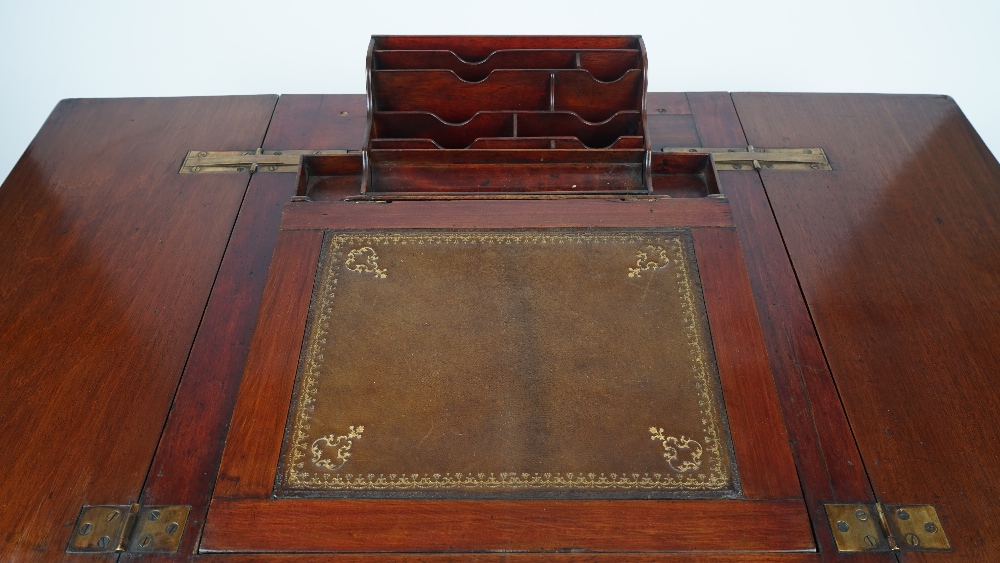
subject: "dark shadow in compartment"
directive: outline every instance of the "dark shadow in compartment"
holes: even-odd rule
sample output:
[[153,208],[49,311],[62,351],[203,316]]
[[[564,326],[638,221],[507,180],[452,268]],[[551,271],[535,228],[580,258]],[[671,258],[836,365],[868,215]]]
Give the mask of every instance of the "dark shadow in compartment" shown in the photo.
[[591,73],[595,79],[606,82],[618,80],[629,70],[641,68],[641,56],[639,50],[592,51],[584,50],[512,50],[496,51],[480,62],[470,62],[463,60],[451,50],[420,51],[374,51],[374,70],[451,70],[462,80],[473,82],[485,80],[493,70],[502,69],[583,69]]
[[464,123],[452,124],[444,122],[433,114],[423,112],[388,113],[376,111],[373,116],[373,139],[429,139],[440,148],[451,149],[464,149],[473,143],[479,137],[514,137],[514,113],[480,112]]
[[432,113],[449,123],[463,123],[482,111],[550,110],[550,72],[535,70],[495,70],[482,82],[465,82],[450,70],[391,70],[371,72],[371,86],[373,90],[373,111],[420,111]]
[[624,110],[641,111],[644,85],[642,70],[629,70],[617,81],[604,83],[597,81],[586,71],[569,70],[555,73],[553,111],[573,111],[589,122],[599,122],[611,118],[616,112]]
[[361,193],[364,174],[363,157],[361,153],[349,153],[333,155],[306,155],[301,159],[297,182],[296,197],[317,200],[340,200]]
[[678,198],[697,198],[720,194],[719,183],[714,163],[710,154],[704,153],[651,153],[651,164],[653,191],[653,196],[666,196]]
[[517,129],[517,137],[537,137],[568,136],[577,137],[586,148],[607,148],[615,144],[621,136],[642,136],[641,113],[637,111],[617,112],[604,122],[590,123],[574,113],[568,112],[527,112],[518,114]]
[[376,51],[421,50],[425,51],[440,50],[450,50],[463,60],[472,63],[484,61],[495,51],[504,50],[578,49],[599,50],[640,50],[641,42],[639,36],[373,36],[372,48]]

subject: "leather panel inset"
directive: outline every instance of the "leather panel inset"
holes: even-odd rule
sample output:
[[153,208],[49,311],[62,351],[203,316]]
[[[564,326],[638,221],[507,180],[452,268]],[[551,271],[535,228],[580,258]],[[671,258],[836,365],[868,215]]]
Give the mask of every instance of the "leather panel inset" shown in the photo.
[[681,230],[592,230],[584,231],[462,231],[330,232],[319,268],[276,489],[279,496],[469,498],[634,498],[738,496],[738,484],[689,232]]

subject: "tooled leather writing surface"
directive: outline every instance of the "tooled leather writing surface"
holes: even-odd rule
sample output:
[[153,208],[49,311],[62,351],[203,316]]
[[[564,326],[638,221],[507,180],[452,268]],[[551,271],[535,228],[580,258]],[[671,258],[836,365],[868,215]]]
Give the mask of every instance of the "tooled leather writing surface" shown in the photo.
[[368,232],[329,232],[319,270],[278,479],[279,495],[364,496],[537,497],[638,498],[673,496],[735,496],[738,490],[690,236],[685,231],[548,231]]

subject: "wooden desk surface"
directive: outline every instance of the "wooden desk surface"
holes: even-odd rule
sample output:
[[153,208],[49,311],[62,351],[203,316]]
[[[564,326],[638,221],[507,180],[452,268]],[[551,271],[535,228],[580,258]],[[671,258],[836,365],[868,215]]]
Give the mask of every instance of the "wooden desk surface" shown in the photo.
[[[177,176],[185,152],[194,149],[358,149],[362,144],[365,122],[364,96],[319,95],[119,100],[73,100],[60,103],[0,190],[0,413],[0,461],[8,469],[0,485],[0,554],[13,559],[61,559],[78,512],[83,504],[190,504],[194,506],[180,554],[194,554],[212,490],[284,203],[294,194],[294,174]],[[796,464],[820,552],[815,555],[766,556],[756,560],[892,561],[891,555],[837,555],[821,507],[826,502],[934,503],[953,546],[951,555],[904,554],[903,559],[989,560],[1000,547],[1000,518],[997,512],[1000,393],[990,380],[999,370],[1000,167],[950,98],[924,96],[765,94],[649,94],[649,129],[654,146],[823,146],[833,172],[720,172],[721,189],[731,203]]]

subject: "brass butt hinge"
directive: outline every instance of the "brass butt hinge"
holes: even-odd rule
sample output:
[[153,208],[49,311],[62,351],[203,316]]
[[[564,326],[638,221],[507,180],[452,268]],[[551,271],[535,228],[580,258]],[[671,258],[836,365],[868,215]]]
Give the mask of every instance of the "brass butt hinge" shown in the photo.
[[807,170],[826,171],[833,170],[823,148],[799,148],[781,149],[769,148],[763,149],[748,145],[747,147],[727,148],[696,148],[686,147],[682,148],[666,147],[661,151],[671,153],[682,152],[711,154],[718,170]]
[[179,173],[247,173],[251,174],[259,172],[297,172],[299,168],[300,156],[305,155],[345,154],[352,151],[335,149],[323,150],[264,150],[259,148],[255,150],[231,151],[189,151],[184,159]]
[[826,504],[825,508],[838,551],[843,552],[929,551],[950,551],[951,547],[934,507],[930,505],[886,505],[876,504]]
[[191,506],[145,506],[133,504],[129,505],[102,505],[84,506],[81,510],[66,551],[70,553],[114,553],[118,552],[141,553],[170,553],[178,551]]

